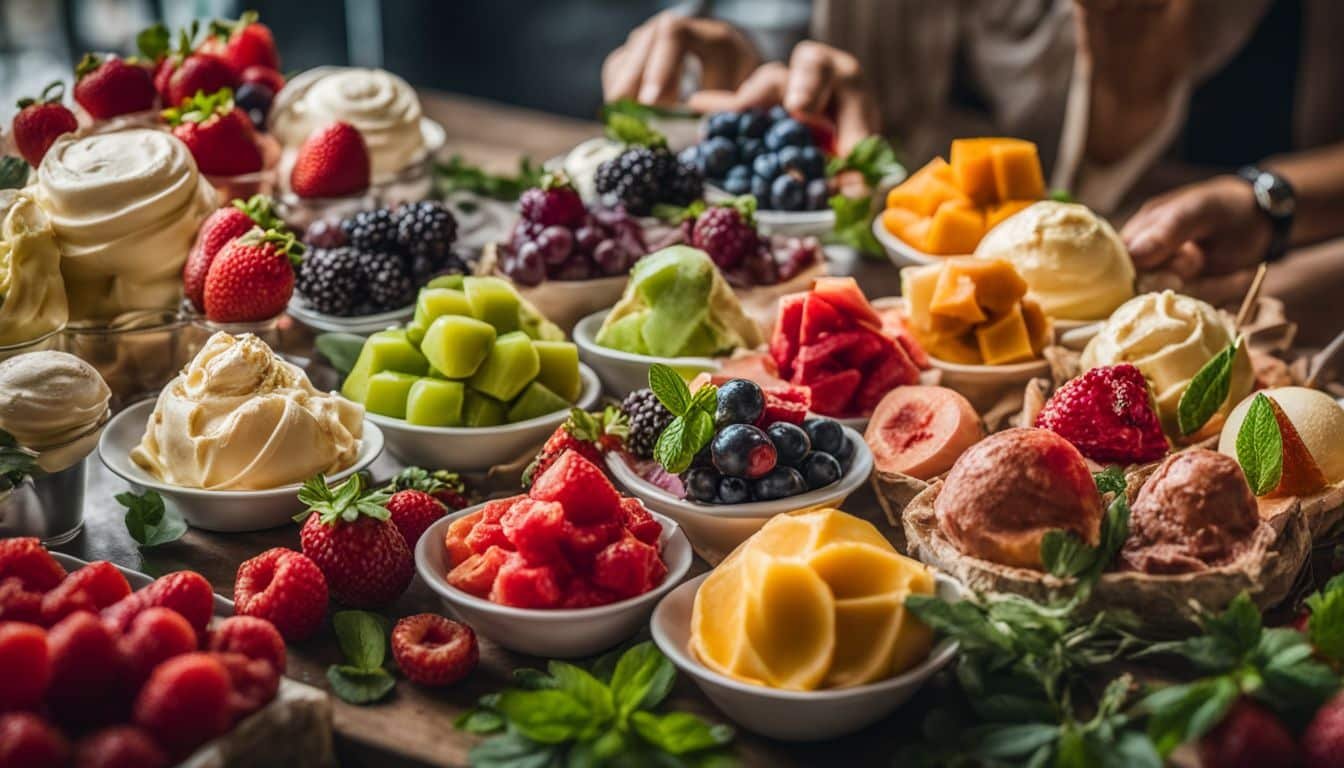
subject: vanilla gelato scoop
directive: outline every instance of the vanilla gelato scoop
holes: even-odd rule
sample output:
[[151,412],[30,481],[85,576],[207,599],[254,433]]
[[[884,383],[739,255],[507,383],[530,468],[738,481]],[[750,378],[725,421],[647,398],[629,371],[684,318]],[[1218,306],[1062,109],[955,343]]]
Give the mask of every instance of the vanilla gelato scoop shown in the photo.
[[[1189,382],[1199,369],[1234,339],[1231,322],[1210,305],[1198,299],[1168,291],[1142,294],[1124,303],[1105,321],[1097,335],[1086,346],[1081,357],[1082,370],[1130,362],[1140,369],[1153,389],[1164,429],[1170,434],[1176,434],[1178,403]],[[1251,363],[1243,343],[1234,358],[1229,394],[1220,412],[1224,414],[1250,391],[1254,379]]]
[[185,144],[167,132],[145,129],[129,129],[81,137],[63,136],[53,144],[38,169],[35,196],[50,218],[63,255],[62,268],[73,319],[106,321],[126,311],[175,308],[181,296],[181,270],[200,223],[217,205],[216,193],[199,171]]
[[135,463],[159,479],[176,485],[214,490],[264,490],[302,481],[319,473],[336,473],[352,465],[358,454],[363,424],[363,407],[331,393],[323,393],[314,388],[302,370],[278,357],[263,341],[250,334],[237,337],[221,332],[214,334],[187,367],[164,388],[149,419],[143,441],[130,454]]
[[1126,249],[1111,224],[1082,205],[1042,200],[1030,206],[994,227],[981,241],[974,254],[977,258],[1009,260],[1027,282],[1030,294],[1037,299],[1046,315],[1061,320],[1092,321],[1104,319],[1134,294],[1135,271]]
[[0,428],[13,437],[21,446],[37,453],[40,465],[45,471],[56,472],[74,465],[92,452],[109,411],[110,390],[97,371],[85,361],[68,353],[53,351],[39,351],[19,355],[0,362]]
[[270,131],[287,147],[297,148],[314,130],[336,121],[349,123],[361,133],[369,150],[374,181],[384,180],[424,157],[426,149],[421,127],[422,110],[417,94],[405,80],[385,70],[337,67],[318,67],[291,79],[277,96],[271,112]]
[[33,340],[63,327],[69,318],[64,282],[61,275],[61,252],[49,219],[29,192],[0,189],[0,345],[13,345]]

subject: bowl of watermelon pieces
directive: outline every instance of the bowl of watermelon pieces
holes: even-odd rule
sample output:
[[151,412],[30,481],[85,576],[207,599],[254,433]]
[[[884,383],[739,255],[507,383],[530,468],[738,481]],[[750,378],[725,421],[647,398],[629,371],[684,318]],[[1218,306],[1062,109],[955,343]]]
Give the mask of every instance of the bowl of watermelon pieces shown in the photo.
[[642,630],[659,599],[686,577],[693,559],[690,543],[676,522],[645,507],[639,499],[620,495],[602,470],[578,452],[569,449],[539,474],[526,494],[489,501],[448,515],[428,528],[414,547],[417,571],[449,611],[494,642],[513,651],[548,658],[588,657],[618,644]]

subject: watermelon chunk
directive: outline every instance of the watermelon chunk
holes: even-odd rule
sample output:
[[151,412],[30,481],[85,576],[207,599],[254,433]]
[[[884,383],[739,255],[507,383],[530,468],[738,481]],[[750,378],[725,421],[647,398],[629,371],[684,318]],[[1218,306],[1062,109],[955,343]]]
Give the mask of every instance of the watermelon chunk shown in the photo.
[[572,565],[583,569],[600,550],[623,535],[623,522],[615,521],[601,522],[588,525],[578,525],[566,519],[563,529],[563,537],[560,542],[560,546]]
[[596,585],[587,579],[575,578],[570,583],[566,591],[566,595],[560,606],[563,609],[574,609],[605,605],[622,599],[610,591]]
[[829,334],[843,331],[851,328],[853,324],[830,303],[815,293],[807,296],[804,306],[799,338],[800,345],[805,346],[816,342]]
[[892,353],[898,353],[896,342],[874,331],[861,329],[861,336],[851,347],[844,351],[843,356],[844,363],[849,367],[857,368],[863,370],[878,362],[880,358]]
[[450,585],[478,597],[485,598],[491,593],[500,568],[507,560],[510,553],[498,546],[490,548],[479,554],[474,554],[459,564],[448,573],[446,579]]
[[610,544],[598,554],[594,561],[591,577],[594,584],[610,591],[623,598],[643,594],[660,584],[668,571],[655,548],[637,539],[632,535],[628,535]]
[[465,537],[464,542],[471,551],[478,554],[484,552],[494,545],[511,550],[513,546],[506,536],[500,523],[489,521],[483,516]]
[[807,292],[786,295],[780,298],[778,316],[770,343],[770,354],[782,375],[788,377],[791,373],[791,364],[798,351],[802,319]]
[[811,404],[811,395],[808,387],[787,385],[762,389],[765,395],[765,408],[755,425],[763,429],[774,423],[785,422],[801,425],[805,419]]
[[652,516],[638,499],[631,497],[621,499],[621,506],[624,518],[623,522],[625,529],[642,542],[656,547],[662,532],[662,527]]
[[847,415],[850,411],[850,403],[863,378],[862,372],[850,369],[827,376],[819,377],[808,383],[811,394],[812,410],[823,415],[838,416]]
[[560,604],[563,595],[561,574],[554,568],[546,565],[534,566],[528,565],[521,555],[512,552],[499,569],[489,596],[490,601],[503,605],[524,608],[553,608]]
[[447,553],[449,564],[459,564],[475,553],[466,542],[466,538],[474,527],[483,517],[483,511],[478,511],[452,522],[445,536],[445,549]]
[[926,370],[931,366],[926,352],[914,337],[903,326],[898,332],[891,334],[900,345],[914,365],[920,370]]
[[551,564],[561,559],[561,540],[565,533],[565,510],[559,503],[525,498],[516,503],[503,517],[500,523],[504,533],[516,550],[531,565],[542,565]]
[[888,391],[898,386],[918,383],[919,371],[896,342],[891,342],[890,352],[878,360],[866,373],[860,386],[855,394],[854,410],[861,412],[872,411]]
[[857,282],[851,277],[821,277],[814,282],[813,294],[824,299],[842,314],[848,316],[862,325],[878,330],[882,327],[882,320],[864,295]]
[[547,470],[534,480],[529,493],[533,499],[559,502],[563,507],[567,518],[578,524],[586,524],[616,520],[620,518],[620,496],[602,470],[576,451],[567,450]]

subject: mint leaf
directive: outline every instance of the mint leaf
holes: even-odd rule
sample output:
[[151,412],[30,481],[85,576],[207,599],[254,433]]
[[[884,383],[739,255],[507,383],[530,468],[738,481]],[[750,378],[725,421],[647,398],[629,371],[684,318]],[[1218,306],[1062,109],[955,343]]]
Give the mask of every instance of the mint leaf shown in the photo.
[[126,492],[116,495],[115,500],[127,509],[125,523],[128,532],[141,548],[150,548],[173,542],[181,538],[187,530],[187,525],[179,513],[167,511],[162,499],[157,492],[151,490],[141,494]]
[[315,340],[315,347],[318,352],[323,355],[340,374],[347,375],[353,368],[366,341],[365,337],[346,333],[324,333],[317,336]]
[[386,657],[387,641],[386,619],[376,614],[359,610],[345,610],[336,612],[332,617],[333,627],[340,647],[347,660],[356,668],[363,670],[381,669]]
[[606,136],[614,141],[631,146],[644,146],[652,148],[665,147],[667,143],[666,138],[659,132],[650,128],[643,119],[626,113],[611,112],[606,116],[605,129]]
[[684,712],[672,712],[661,716],[642,711],[632,713],[630,721],[636,733],[648,743],[669,754],[680,755],[722,746],[730,742],[733,737],[733,729],[725,724],[711,725],[692,714]]
[[167,55],[171,46],[171,36],[166,26],[161,23],[156,23],[138,32],[136,39],[136,46],[140,54],[152,63]]
[[549,768],[560,764],[561,754],[560,748],[550,745],[536,743],[517,733],[508,733],[488,740],[470,749],[468,763],[475,768]]
[[1235,353],[1241,342],[1240,336],[1199,368],[1178,401],[1178,425],[1182,435],[1190,435],[1205,425],[1226,401],[1230,390],[1230,381]]
[[1002,760],[1027,757],[1043,747],[1054,743],[1059,738],[1059,727],[1053,724],[1041,723],[1016,723],[1014,724],[994,724],[975,729],[973,740],[975,745],[974,752],[979,757]]
[[1061,188],[1051,189],[1048,195],[1049,199],[1057,202],[1068,203],[1076,203],[1076,199],[1069,190]]
[[[1071,532],[1056,530],[1047,531],[1042,539],[1041,548],[1042,562],[1049,573],[1061,578],[1076,577],[1079,582],[1079,589],[1086,593],[1101,575],[1123,545],[1128,533],[1129,507],[1127,497],[1122,492],[1117,494],[1108,507],[1101,526],[1098,544],[1094,547],[1088,545],[1080,538]],[[1100,477],[1103,473],[1098,473],[1099,481],[1111,486],[1114,482],[1114,477]]]
[[636,710],[649,710],[658,706],[670,692],[676,675],[675,667],[653,643],[645,641],[632,647],[621,656],[612,675],[610,686],[614,699],[619,720],[624,721]]
[[0,189],[15,189],[22,188],[26,183],[29,173],[29,166],[21,157],[6,155],[0,158]]
[[904,168],[898,161],[896,151],[887,139],[879,135],[871,135],[861,140],[843,157],[832,158],[826,169],[827,176],[833,176],[839,173],[852,170],[859,172],[870,187],[875,186],[886,177],[903,172]]
[[1310,614],[1307,625],[1311,645],[1323,656],[1335,662],[1344,661],[1344,573],[1332,578],[1321,591],[1308,597],[1305,602]]
[[506,202],[516,201],[525,190],[540,186],[544,170],[527,156],[521,157],[516,174],[492,174],[467,162],[459,155],[454,155],[445,163],[436,163],[433,170],[435,190],[441,198],[455,193],[464,192]]
[[1252,491],[1258,496],[1268,493],[1278,485],[1282,471],[1282,439],[1272,404],[1264,393],[1256,393],[1235,440],[1236,457],[1241,466]]
[[600,109],[600,119],[605,125],[609,120],[612,114],[625,114],[643,121],[647,121],[653,118],[661,117],[685,119],[696,119],[699,114],[683,107],[664,107],[644,104],[629,98],[625,98],[605,103]]
[[689,458],[685,456],[685,446],[689,440],[687,421],[682,417],[675,417],[660,434],[655,444],[654,451],[654,459],[670,473],[677,474],[685,470],[693,459],[693,455]]
[[1241,693],[1237,684],[1230,677],[1220,676],[1184,685],[1173,686],[1158,690],[1140,702],[1140,707],[1149,713],[1148,734],[1159,754],[1165,757],[1182,744],[1199,738],[1219,722]]
[[482,707],[474,707],[462,714],[454,722],[454,726],[457,730],[480,735],[495,733],[504,729],[506,724],[504,719],[496,712]]
[[1041,558],[1047,572],[1059,578],[1070,578],[1078,575],[1088,568],[1095,558],[1095,550],[1074,533],[1058,529],[1046,531],[1041,540]]
[[500,696],[496,708],[509,722],[510,728],[531,741],[549,744],[556,744],[589,738],[595,735],[603,723],[594,717],[594,713],[568,693],[560,690],[551,689],[531,691],[506,690]]
[[615,711],[612,691],[604,684],[587,671],[574,665],[558,661],[551,661],[548,666],[551,677],[555,680],[557,690],[567,693],[589,710],[595,720],[606,722],[612,717]]
[[697,390],[692,397],[691,406],[693,408],[702,410],[713,416],[717,408],[717,386],[713,384],[705,384]]
[[649,373],[649,385],[655,396],[674,416],[682,416],[689,410],[692,399],[690,391],[686,382],[676,370],[666,364],[655,363],[650,366]]
[[395,679],[384,669],[361,669],[353,666],[333,665],[327,669],[327,678],[337,696],[349,703],[358,705],[372,703],[385,697],[395,686]]
[[512,676],[514,683],[524,690],[536,690],[553,689],[558,687],[558,682],[552,677],[538,670],[529,668],[515,669]]
[[872,255],[881,255],[885,251],[874,235],[871,228],[875,213],[871,196],[853,198],[842,195],[835,195],[829,198],[829,206],[835,214],[835,226],[826,238],[828,242],[849,246],[862,253]]

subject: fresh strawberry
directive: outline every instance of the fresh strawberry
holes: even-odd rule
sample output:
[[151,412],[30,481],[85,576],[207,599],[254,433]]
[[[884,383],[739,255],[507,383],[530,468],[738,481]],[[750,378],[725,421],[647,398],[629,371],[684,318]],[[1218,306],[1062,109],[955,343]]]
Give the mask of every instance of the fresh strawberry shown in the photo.
[[84,56],[75,68],[76,81],[73,91],[73,98],[94,119],[106,119],[125,114],[144,111],[153,108],[157,94],[154,87],[152,71],[141,64],[112,55],[104,57],[89,53]]
[[45,595],[42,604],[42,623],[47,626],[53,625],[68,615],[77,611],[88,611],[96,614],[130,594],[132,589],[121,571],[110,562],[100,561],[90,563],[66,577],[64,581]]
[[236,721],[259,710],[275,698],[278,691],[280,674],[269,661],[251,658],[241,653],[227,652],[213,652],[209,653],[228,671],[231,684],[229,707],[232,719]]
[[0,626],[0,680],[4,680],[4,685],[0,687],[0,712],[20,710],[34,710],[40,705],[47,690],[51,672],[46,632],[41,627],[21,622],[2,622]]
[[142,727],[175,757],[181,757],[199,745],[227,731],[232,724],[232,710],[230,704],[232,681],[228,670],[211,654],[198,652],[175,657],[156,667],[135,699],[133,710],[134,723]]
[[161,607],[151,607],[136,615],[127,629],[118,640],[118,649],[125,663],[129,679],[136,687],[144,682],[156,666],[170,658],[197,650],[199,641],[196,632],[183,616],[172,609]]
[[211,651],[225,653],[239,653],[249,658],[265,661],[282,674],[286,667],[286,648],[284,638],[271,622],[257,617],[242,615],[237,615],[223,620],[211,631],[207,647]]
[[1046,403],[1037,417],[1035,425],[1056,432],[1073,444],[1084,456],[1098,462],[1130,464],[1155,461],[1168,454],[1169,445],[1161,427],[1147,382],[1138,368],[1130,364],[1094,368],[1061,386]]
[[43,593],[53,589],[63,581],[67,573],[34,536],[20,538],[0,539],[0,579],[16,578],[26,589]]
[[110,627],[118,632],[126,632],[136,615],[152,607],[170,608],[183,616],[197,633],[202,638],[214,611],[214,597],[213,590],[208,581],[198,573],[190,571],[180,571],[167,574],[157,579],[147,587],[131,594],[101,612],[101,618]]
[[211,25],[209,38],[201,49],[220,56],[231,65],[236,72],[241,73],[250,67],[260,66],[275,70],[280,68],[279,54],[270,29],[258,21],[258,13],[248,10],[236,21],[214,21]]
[[0,620],[41,624],[41,605],[44,597],[42,592],[27,589],[18,577],[0,578]]
[[231,88],[223,88],[208,94],[198,92],[177,106],[163,111],[163,117],[172,127],[172,133],[188,147],[200,171],[212,176],[233,176],[254,173],[262,169],[263,160],[257,137],[251,121],[244,111],[235,106]]
[[278,70],[259,65],[254,65],[242,70],[240,78],[241,83],[252,83],[265,86],[273,95],[278,94],[285,84],[285,78]]
[[69,746],[58,730],[42,718],[30,713],[14,713],[0,716],[0,766],[7,768],[63,768],[68,764]]
[[1258,766],[1292,766],[1300,764],[1300,752],[1292,736],[1278,719],[1266,708],[1250,699],[1242,698],[1235,703],[1220,723],[1202,737],[1197,745],[1201,768],[1254,768]]
[[60,135],[75,131],[78,127],[77,119],[71,110],[61,103],[64,92],[64,84],[58,80],[48,85],[36,99],[25,98],[18,101],[19,112],[15,116],[11,124],[11,133],[16,147],[22,157],[34,168],[38,167],[49,148]]
[[422,491],[411,489],[394,492],[388,501],[386,506],[392,521],[402,535],[407,547],[413,550],[420,537],[428,527],[448,513],[447,508],[433,496]]
[[297,642],[308,638],[321,626],[326,614],[329,597],[326,579],[317,564],[301,553],[283,548],[273,548],[241,564],[238,569],[234,587],[235,610],[237,614],[266,620],[272,624],[286,640]]
[[377,608],[392,602],[406,590],[415,571],[411,552],[385,506],[389,496],[384,490],[365,492],[361,475],[354,474],[336,489],[329,487],[321,476],[309,480],[300,491],[299,498],[309,509],[295,518],[307,518],[300,533],[303,552],[321,568],[333,596],[339,601],[355,608]]
[[69,616],[48,631],[51,673],[46,702],[55,719],[65,724],[79,726],[109,723],[124,715],[125,703],[124,689],[125,667],[117,646],[117,638],[113,631],[90,613],[78,612]]
[[169,758],[143,729],[129,725],[118,725],[99,730],[84,737],[75,745],[74,768],[168,768]]
[[479,659],[479,651],[475,633],[469,626],[434,614],[424,613],[402,618],[394,627],[391,638],[393,656],[405,677],[415,683],[427,686],[446,686],[457,682],[466,676],[476,665]]
[[224,58],[206,53],[196,52],[185,56],[173,68],[167,79],[164,102],[167,107],[177,107],[198,94],[213,94],[225,88],[234,88],[238,83],[237,74]]
[[620,496],[602,470],[577,451],[565,450],[547,470],[536,477],[529,494],[533,499],[559,502],[564,508],[566,518],[578,524],[590,524],[621,519]]
[[465,483],[457,473],[441,470],[431,472],[419,467],[407,467],[395,476],[388,489],[393,492],[410,489],[422,491],[431,495],[451,510],[463,509],[470,504]]
[[367,146],[360,132],[348,123],[335,122],[313,132],[300,146],[290,177],[290,187],[295,194],[304,198],[322,198],[341,197],[362,192],[370,186],[371,162]]
[[245,201],[238,199],[210,214],[201,225],[183,268],[184,293],[198,311],[204,311],[204,298],[205,282],[209,267],[218,253],[226,244],[256,227],[264,229],[280,228],[284,225],[275,214],[272,199],[264,195],[256,195]]
[[205,315],[212,321],[224,323],[262,321],[276,316],[284,311],[293,292],[295,280],[294,267],[303,252],[303,247],[292,233],[257,228],[230,242],[216,255],[207,273],[204,294]]
[[1305,760],[1305,768],[1337,768],[1344,757],[1344,693],[1336,695],[1319,708],[1314,717],[1302,734],[1300,741]]
[[524,486],[530,485],[533,479],[545,472],[565,450],[574,450],[599,467],[604,465],[603,452],[622,449],[629,434],[629,424],[624,412],[613,406],[608,406],[602,413],[589,413],[577,408],[572,408],[568,417],[550,436],[538,454],[523,473]]
[[519,208],[522,216],[525,220],[544,226],[560,226],[572,228],[579,226],[588,213],[580,196],[563,173],[548,173],[543,175],[540,186],[525,190],[519,198]]

